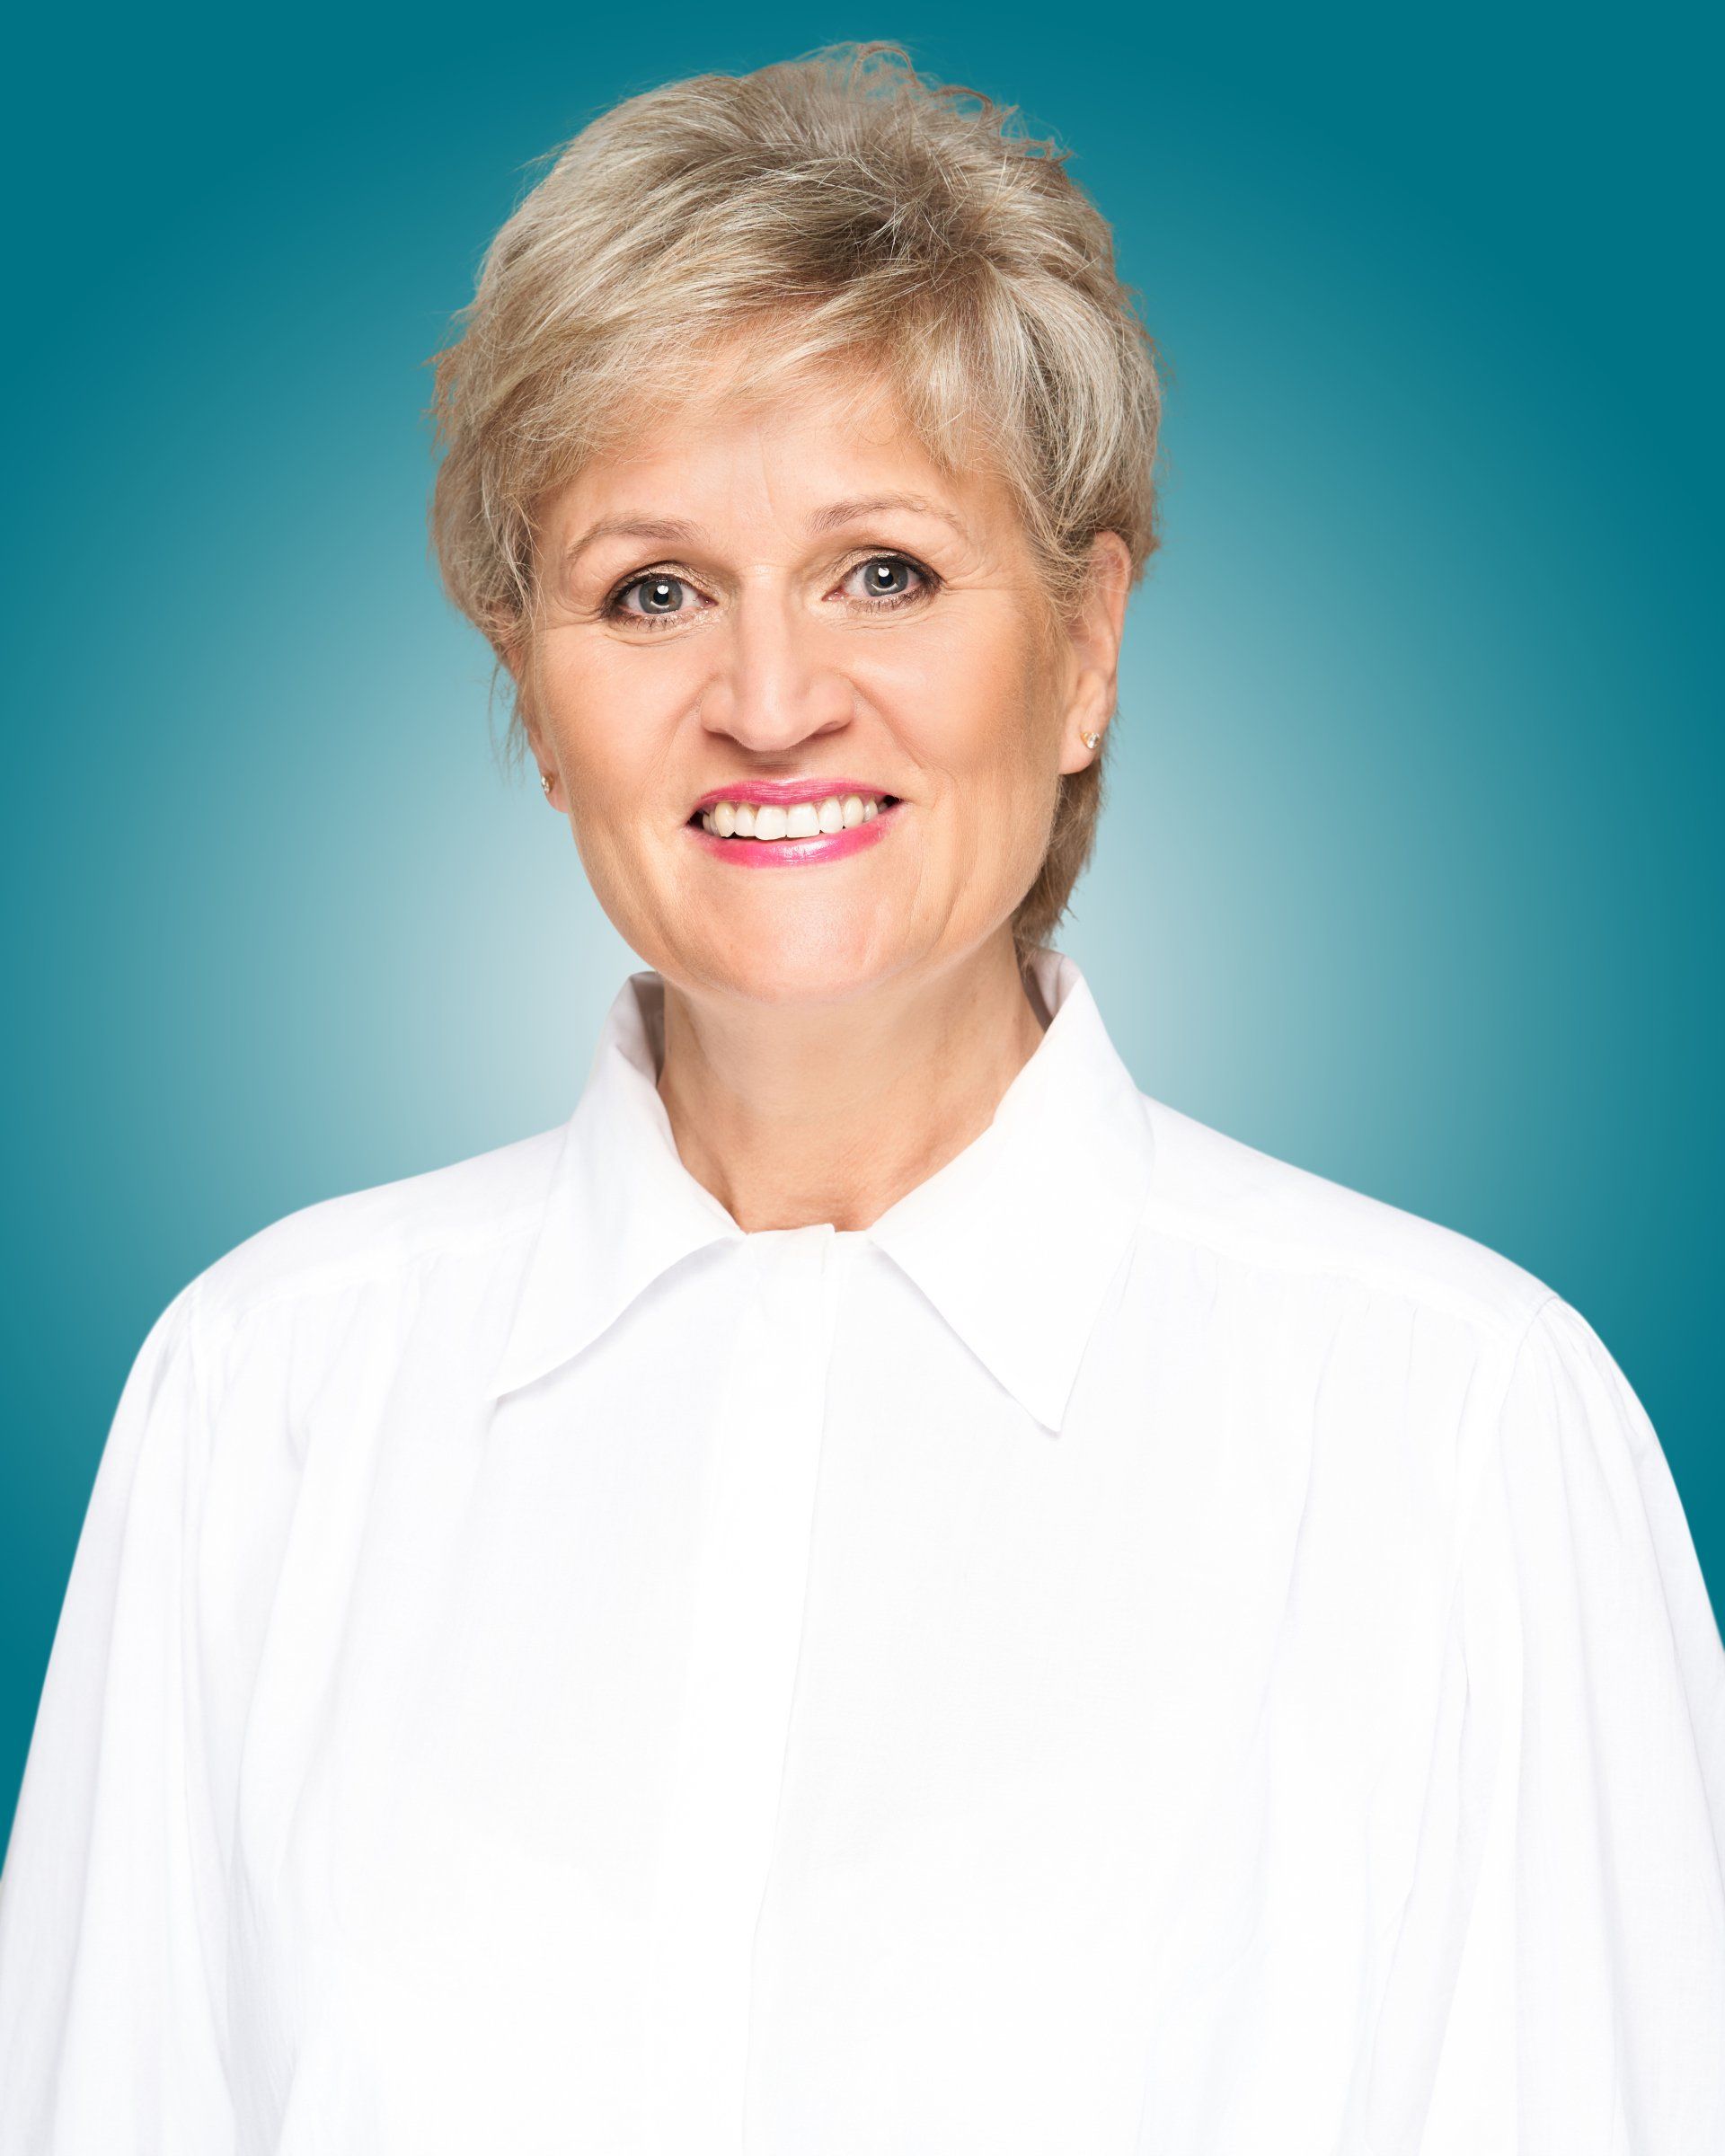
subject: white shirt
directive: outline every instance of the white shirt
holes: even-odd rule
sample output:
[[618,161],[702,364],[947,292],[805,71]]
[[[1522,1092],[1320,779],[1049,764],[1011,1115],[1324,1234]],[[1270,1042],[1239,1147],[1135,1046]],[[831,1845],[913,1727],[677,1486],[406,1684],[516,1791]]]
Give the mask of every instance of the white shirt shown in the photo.
[[1035,966],[1053,1021],[982,1136],[867,1229],[745,1232],[681,1164],[657,1089],[664,982],[650,970],[624,982],[569,1124],[466,1162],[296,1212],[229,1252],[178,1294],[143,1342],[108,1440],[57,1634],[0,1895],[0,2147],[7,2156],[1702,2156],[1725,2148],[1725,1652],[1668,1466],[1636,1396],[1585,1319],[1531,1275],[1473,1241],[1254,1151],[1142,1094],[1113,1047],[1078,967],[1050,950]]

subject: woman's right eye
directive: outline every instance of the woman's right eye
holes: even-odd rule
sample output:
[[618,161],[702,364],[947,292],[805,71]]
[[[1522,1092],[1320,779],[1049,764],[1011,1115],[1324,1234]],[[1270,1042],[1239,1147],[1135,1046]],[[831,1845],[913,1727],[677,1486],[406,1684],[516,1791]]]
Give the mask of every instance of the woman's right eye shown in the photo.
[[615,593],[607,610],[618,616],[651,622],[676,618],[679,614],[692,610],[687,604],[692,589],[683,579],[660,572],[653,572],[632,579]]

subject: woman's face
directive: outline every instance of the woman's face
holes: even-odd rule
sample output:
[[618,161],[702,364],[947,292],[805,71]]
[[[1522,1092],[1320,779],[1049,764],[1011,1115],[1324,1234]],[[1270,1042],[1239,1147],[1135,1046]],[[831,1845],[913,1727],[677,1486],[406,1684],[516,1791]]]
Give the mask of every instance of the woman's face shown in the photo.
[[[1074,628],[1050,633],[1020,519],[1003,483],[981,472],[947,477],[920,447],[883,389],[827,378],[747,408],[716,399],[650,425],[541,505],[543,611],[521,679],[530,739],[602,906],[630,947],[683,990],[778,1003],[842,1000],[913,969],[935,975],[1001,932],[1039,870],[1060,778],[1092,759],[1079,735],[1108,719],[1128,578],[1127,549],[1111,533],[1100,541],[1094,596]],[[703,830],[701,806],[786,794],[892,803],[837,832],[798,839],[809,818],[792,817],[788,842]]]

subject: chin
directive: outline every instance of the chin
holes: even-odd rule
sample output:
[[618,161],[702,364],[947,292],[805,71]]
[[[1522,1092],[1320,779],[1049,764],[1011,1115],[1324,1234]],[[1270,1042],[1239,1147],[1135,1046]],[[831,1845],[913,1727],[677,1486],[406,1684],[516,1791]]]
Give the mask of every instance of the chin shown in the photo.
[[818,920],[798,923],[795,934],[738,940],[687,956],[687,962],[671,970],[669,961],[659,969],[700,994],[729,994],[754,1003],[780,1006],[842,1002],[863,994],[914,962],[915,952],[907,938],[888,939],[867,932],[867,924],[853,921],[824,924]]

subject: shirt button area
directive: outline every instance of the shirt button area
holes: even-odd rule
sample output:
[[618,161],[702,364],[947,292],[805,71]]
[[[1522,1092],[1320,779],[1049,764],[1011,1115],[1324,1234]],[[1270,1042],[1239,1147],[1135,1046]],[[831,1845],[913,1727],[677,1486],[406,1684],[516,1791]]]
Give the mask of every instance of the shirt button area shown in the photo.
[[718,1402],[691,1606],[685,1678],[650,1928],[644,2106],[651,2156],[740,2147],[747,2079],[752,1948],[772,1860],[799,1657],[833,1337],[846,1267],[861,1239],[818,1224],[751,1234],[738,1318],[739,1367],[764,1377]]

